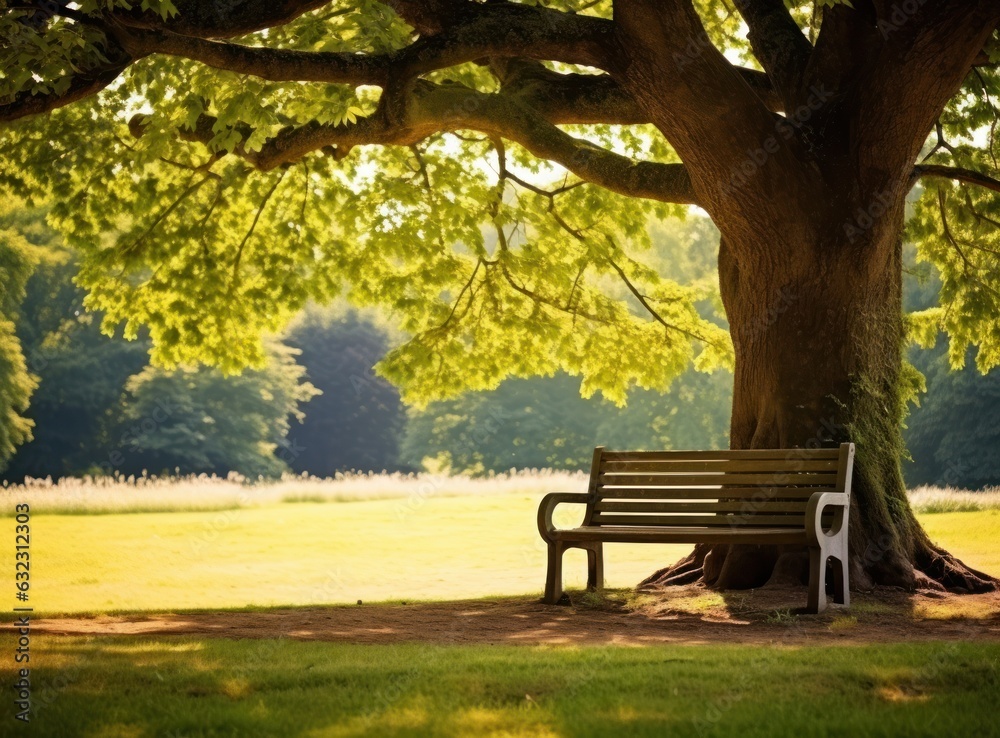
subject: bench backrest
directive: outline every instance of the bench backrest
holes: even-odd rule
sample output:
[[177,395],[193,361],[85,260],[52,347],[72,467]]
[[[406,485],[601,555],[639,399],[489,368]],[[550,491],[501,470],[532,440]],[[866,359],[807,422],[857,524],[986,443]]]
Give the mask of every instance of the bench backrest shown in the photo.
[[846,442],[838,448],[719,451],[607,451],[602,446],[595,449],[590,480],[586,525],[608,525],[690,527],[734,526],[767,528],[803,526],[809,496],[822,491],[850,493],[854,445]]

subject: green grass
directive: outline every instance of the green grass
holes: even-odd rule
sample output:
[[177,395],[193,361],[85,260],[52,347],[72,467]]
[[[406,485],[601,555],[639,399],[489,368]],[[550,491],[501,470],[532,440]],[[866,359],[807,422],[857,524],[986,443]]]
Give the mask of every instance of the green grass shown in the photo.
[[[30,734],[74,738],[217,736],[681,736],[920,736],[997,734],[991,714],[1000,685],[1000,643],[901,643],[817,648],[743,645],[572,646],[362,645],[265,639],[230,640],[187,637],[62,637],[38,633],[31,642],[34,718]],[[32,516],[32,604],[38,613],[235,608],[383,600],[464,599],[503,594],[538,594],[544,578],[544,551],[535,528],[537,493],[460,497],[426,497],[344,503],[288,502],[221,511]],[[1000,573],[1000,511],[921,515],[930,536],[978,568]],[[611,546],[607,550],[609,586],[626,587],[687,551],[685,546]],[[567,562],[569,585],[584,584],[583,552],[571,552]],[[690,611],[712,610],[723,598],[707,591],[682,604]],[[602,608],[608,599],[642,602],[625,591],[580,599],[581,607]],[[830,627],[848,634],[867,613],[861,605]],[[0,736],[16,735],[10,704],[0,718]],[[777,610],[770,618],[777,634],[795,615]],[[12,661],[0,658],[0,682],[13,683]],[[0,634],[1,653],[13,653],[13,639],[9,629]],[[955,617],[948,608],[920,613],[926,619]],[[12,547],[3,547],[0,566],[13,570]],[[571,507],[560,523],[575,523]]]
[[[543,584],[545,550],[536,528],[537,495],[502,495],[386,500],[344,503],[289,503],[228,511],[81,515],[32,515],[32,569],[31,602],[37,611],[66,613],[234,607],[391,600],[462,599],[494,595],[539,593]],[[608,586],[631,586],[657,568],[682,556],[689,546],[608,546]],[[567,555],[567,583],[573,587],[585,585],[585,553],[574,550]],[[13,571],[13,547],[0,551],[0,566]],[[566,511],[566,524],[573,523],[572,509]],[[9,538],[12,542],[14,520],[9,521]]]
[[971,566],[996,576],[1000,576],[1000,510],[985,510],[978,512],[965,512],[926,514],[918,515],[919,520],[932,540],[940,544]]
[[[534,524],[538,497],[525,494],[385,500],[344,503],[289,503],[222,511],[88,515],[33,515],[31,604],[40,612],[98,612],[314,604],[393,600],[462,599],[504,594],[538,594],[544,581],[544,547]],[[977,568],[1000,574],[1000,549],[995,545],[1000,527],[1000,511],[949,513],[920,516],[932,537]],[[616,544],[606,546],[608,587],[630,587],[654,570],[681,557],[690,547]],[[573,550],[567,554],[566,582],[573,588],[585,584],[584,553]],[[0,551],[0,567],[13,571],[13,547]],[[563,524],[574,523],[572,507],[565,508]],[[12,541],[14,520],[7,520]]]
[[[1000,644],[907,644],[829,648],[755,648],[728,646],[589,647],[371,646],[263,640],[97,638],[93,639],[44,637],[33,641],[35,717],[31,734],[63,737],[330,736],[739,736],[743,738],[793,736],[889,736],[996,735],[994,708],[999,686]],[[5,714],[0,733],[13,736],[19,727]],[[12,681],[6,662],[1,670],[5,684]],[[5,634],[0,643],[8,653],[11,639]]]

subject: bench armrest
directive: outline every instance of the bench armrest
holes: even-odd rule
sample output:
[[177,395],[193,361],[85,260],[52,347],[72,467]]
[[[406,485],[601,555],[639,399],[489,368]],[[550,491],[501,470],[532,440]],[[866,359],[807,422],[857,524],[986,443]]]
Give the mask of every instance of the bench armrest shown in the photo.
[[[818,492],[809,497],[806,513],[806,534],[811,546],[821,546],[821,536],[830,538],[838,536],[844,528],[850,502],[850,497],[847,493],[824,492]],[[824,531],[822,525],[822,516],[827,507],[836,507],[832,529],[828,532]]]
[[551,534],[555,529],[552,519],[553,512],[557,505],[564,503],[570,503],[585,504],[589,502],[591,496],[587,493],[548,493],[542,499],[539,506],[537,519],[539,532],[544,540],[551,541]]

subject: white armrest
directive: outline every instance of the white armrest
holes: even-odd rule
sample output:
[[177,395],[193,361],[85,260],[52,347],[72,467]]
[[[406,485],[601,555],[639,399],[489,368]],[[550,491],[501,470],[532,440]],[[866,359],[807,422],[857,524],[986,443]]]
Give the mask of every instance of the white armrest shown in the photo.
[[[850,497],[847,493],[819,492],[812,495],[809,499],[806,512],[806,532],[810,545],[822,547],[820,537],[832,538],[840,534],[844,524],[845,515],[850,503]],[[835,517],[832,529],[828,532],[824,531],[822,525],[822,516],[826,508],[832,506],[838,508]]]

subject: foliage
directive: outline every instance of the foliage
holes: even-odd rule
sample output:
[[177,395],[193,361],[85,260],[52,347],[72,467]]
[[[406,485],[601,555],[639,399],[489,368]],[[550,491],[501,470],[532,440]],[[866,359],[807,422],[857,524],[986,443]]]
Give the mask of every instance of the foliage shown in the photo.
[[[148,54],[128,66],[117,35],[103,32],[97,13],[147,11],[146,26],[177,17],[186,3],[89,0],[69,10],[93,16],[86,22],[41,8],[17,8],[0,0],[0,103],[65,93],[76,72],[86,80],[121,71],[118,81],[66,107],[0,129],[0,195],[24,194],[51,205],[50,218],[80,255],[79,283],[87,289],[86,306],[102,315],[104,330],[135,338],[148,331],[154,362],[167,369],[202,360],[228,373],[266,364],[264,337],[282,329],[306,304],[339,300],[385,308],[407,337],[378,367],[416,405],[498,387],[507,379],[574,376],[585,398],[598,392],[617,405],[629,397],[652,409],[651,391],[665,391],[692,366],[702,370],[731,366],[733,357],[713,282],[657,248],[647,224],[684,212],[681,207],[608,190],[566,171],[610,150],[642,164],[676,164],[680,156],[652,125],[553,124],[548,134],[575,153],[564,157],[535,152],[502,133],[477,131],[473,115],[501,103],[505,75],[494,64],[460,63],[426,73],[410,87],[429,94],[410,106],[459,119],[402,145],[367,139],[303,150],[302,156],[260,163],[280,135],[367,131],[393,116],[376,85],[274,80],[171,54]],[[934,266],[941,279],[940,302],[922,306],[910,320],[912,336],[924,346],[947,334],[950,365],[958,368],[971,356],[983,373],[1000,363],[1000,260],[1000,198],[994,190],[941,176],[926,182],[908,225],[920,262]],[[298,52],[399,54],[414,38],[413,30],[388,5],[370,0],[349,0],[235,39],[233,43]],[[978,66],[947,105],[920,165],[993,172],[1000,151],[995,135],[1000,74],[995,63]],[[741,18],[722,0],[696,0],[708,37],[733,59],[756,65]],[[815,40],[826,7],[851,4],[835,0],[785,2],[803,33]],[[613,4],[555,0],[546,7],[609,18]],[[527,437],[536,457],[577,464],[582,452],[543,452]],[[572,64],[549,62],[533,74],[594,72]],[[471,423],[479,411],[460,398],[447,407]],[[423,433],[422,447],[462,428],[457,424]],[[857,220],[868,229],[880,215],[874,202]],[[983,53],[993,63],[999,58],[995,32]],[[722,380],[700,378],[692,386],[710,392]],[[658,443],[690,444],[654,429]],[[710,243],[699,236],[685,245],[699,253]],[[461,464],[490,466],[473,454]],[[500,120],[525,112],[503,108]],[[641,437],[626,434],[628,444],[645,445]],[[491,465],[511,456],[493,452]],[[695,38],[692,59],[704,55]]]
[[398,391],[375,373],[373,367],[388,350],[388,337],[376,324],[355,312],[327,311],[311,308],[297,319],[285,339],[287,344],[299,350],[298,364],[304,367],[308,380],[322,394],[311,400],[302,423],[291,430],[285,455],[293,470],[323,476],[354,469],[367,470],[393,470],[399,468],[399,441],[405,418]]
[[732,377],[727,372],[708,375],[690,371],[675,380],[667,394],[651,390],[635,390],[626,408],[617,408],[612,403],[588,401],[580,397],[576,380],[563,373],[552,378],[510,379],[493,392],[468,394],[456,399],[432,403],[426,410],[411,412],[402,449],[402,460],[413,465],[425,464],[464,473],[498,472],[513,468],[589,469],[594,445],[629,449],[722,448],[727,446]]
[[[124,321],[127,336],[148,325],[155,360],[166,366],[203,359],[229,372],[263,360],[261,336],[284,325],[309,299],[328,301],[344,291],[354,304],[387,306],[411,340],[391,353],[379,369],[414,402],[497,386],[504,377],[549,374],[561,369],[581,378],[585,397],[599,390],[619,404],[631,387],[664,388],[694,360],[704,368],[730,363],[731,347],[726,332],[700,317],[694,303],[704,298],[704,289],[664,279],[643,260],[649,249],[646,218],[680,211],[675,207],[627,197],[576,181],[553,201],[506,176],[506,170],[540,182],[563,181],[562,175],[515,145],[446,134],[434,135],[414,147],[355,149],[344,157],[311,156],[289,167],[260,173],[236,156],[216,156],[237,146],[251,152],[283,125],[333,121],[373,110],[372,92],[321,83],[291,87],[174,58],[156,57],[134,63],[120,85],[48,116],[22,121],[0,133],[1,185],[53,199],[53,221],[85,258],[79,280],[89,289],[88,307],[104,312],[107,330]],[[312,13],[268,33],[265,41],[311,51],[399,49],[409,39],[405,24],[378,4],[363,2],[342,13]],[[639,128],[624,140],[631,153],[649,149],[661,161],[677,160],[661,138]],[[177,139],[204,112],[216,117],[213,139],[205,146]],[[468,65],[448,76],[486,92],[496,85],[486,70]],[[652,319],[631,296],[625,278],[646,295],[668,327]],[[595,126],[581,132],[600,143],[619,140],[610,126]],[[138,109],[144,111],[138,140],[119,111]]]
[[137,372],[147,363],[148,341],[127,342],[108,338],[100,333],[99,317],[86,313],[83,307],[84,291],[71,282],[78,269],[78,262],[73,253],[64,246],[56,233],[44,225],[44,212],[20,210],[15,212],[17,230],[36,243],[44,255],[29,282],[20,309],[17,331],[24,344],[30,368],[38,377],[38,387],[31,399],[27,414],[35,426],[33,439],[18,450],[5,473],[7,479],[54,476],[76,473],[88,468],[99,468],[108,473],[115,468],[110,455],[116,450],[110,446],[105,427],[113,410],[118,403],[128,377]]
[[[918,263],[932,264],[940,279],[940,302],[914,314],[911,319],[915,339],[923,347],[933,346],[940,331],[948,337],[948,360],[951,367],[959,370],[971,357],[982,374],[1000,364],[1000,332],[996,328],[1000,306],[1000,196],[993,190],[958,183],[943,178],[926,180],[906,234],[916,245]],[[1000,98],[1000,75],[995,67],[970,75],[960,93],[954,97],[941,117],[941,129],[928,143],[924,158],[930,164],[986,171],[995,168],[1000,151],[1000,140],[996,137],[997,102]]]
[[0,472],[4,469],[19,445],[31,439],[33,423],[25,414],[31,395],[37,384],[36,378],[29,372],[21,342],[16,333],[16,323],[28,280],[37,257],[37,250],[13,227],[12,218],[0,212]]
[[[1000,377],[993,373],[983,376],[971,365],[975,350],[969,346],[962,369],[952,369],[947,348],[939,342],[929,348],[911,347],[910,360],[926,381],[926,392],[919,397],[906,422],[904,436],[911,461],[903,466],[908,485],[936,484],[976,489],[1000,483],[1000,440],[995,419],[1000,411]],[[906,252],[910,273],[904,281],[904,306],[910,311],[927,311],[938,303],[943,283],[937,269],[929,262],[911,263],[916,256],[915,247],[908,245]]]
[[[35,425],[34,439],[19,448],[5,474],[6,479],[68,475],[89,471],[106,474],[180,467],[186,472],[239,471],[252,475],[276,474],[287,468],[274,452],[278,445],[285,446],[290,417],[302,417],[297,405],[312,395],[290,350],[275,344],[265,370],[246,373],[229,381],[211,370],[167,372],[147,367],[150,341],[141,335],[134,342],[101,335],[100,317],[84,310],[85,291],[72,282],[80,267],[75,254],[44,222],[44,211],[12,210],[3,221],[29,242],[40,260],[18,302],[17,335],[23,340],[28,365],[40,380],[26,415]],[[214,415],[218,418],[210,433],[204,433],[206,421]]]
[[[411,410],[402,452],[404,461],[417,466],[425,462],[460,472],[497,472],[512,468],[588,469],[594,446],[637,449],[718,448],[727,446],[733,375],[725,371],[708,374],[687,369],[665,389],[633,389],[625,409],[606,401],[588,401],[580,397],[579,382],[563,371],[554,376],[507,380],[492,392],[467,393],[458,398],[432,403],[426,410]],[[717,292],[714,261],[719,233],[707,218],[694,216],[685,220],[671,219],[648,224],[651,247],[646,259],[652,268],[676,282],[692,285],[704,298],[695,303],[700,315],[715,324],[725,324]]]
[[296,350],[274,342],[268,348],[268,360],[262,368],[227,377],[216,369],[182,367],[171,371],[150,365],[128,380],[123,405],[111,437],[119,439],[121,471],[127,474],[182,469],[186,472],[224,474],[233,470],[248,477],[276,476],[287,468],[278,449],[285,445],[291,419],[302,420],[303,414],[298,406],[311,398],[315,390],[304,378],[305,370],[295,363]]
[[[1000,378],[993,374],[983,377],[971,366],[951,372],[949,357],[943,349],[928,352],[925,360],[928,392],[918,408],[913,410],[905,436],[914,464],[907,471],[907,481],[912,485],[929,484],[978,489],[1000,483],[1000,425],[996,422],[1000,411]],[[969,347],[970,358],[974,350]]]

